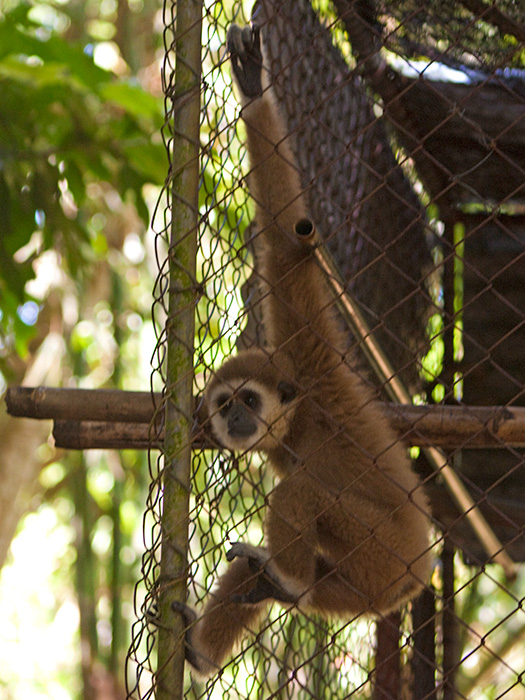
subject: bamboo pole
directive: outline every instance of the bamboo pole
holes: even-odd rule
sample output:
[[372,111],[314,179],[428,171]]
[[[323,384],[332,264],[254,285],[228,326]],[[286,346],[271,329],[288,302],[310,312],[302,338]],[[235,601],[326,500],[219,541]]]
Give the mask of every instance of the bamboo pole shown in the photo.
[[117,389],[92,389],[37,387],[16,386],[8,388],[5,399],[8,413],[13,416],[43,419],[61,419],[75,421],[87,421],[91,420],[142,423],[151,423],[155,414],[163,405],[162,394],[143,391],[125,391]]
[[[43,387],[12,387],[7,390],[6,401],[8,413],[13,416],[55,420],[53,433],[57,447],[72,449],[146,449],[151,446],[159,446],[164,437],[161,394],[115,390],[64,389]],[[452,449],[479,448],[525,447],[525,407],[446,405],[417,406],[410,404],[383,403],[384,411],[402,441],[411,446],[434,446]],[[192,445],[203,449],[216,446],[203,438],[204,425],[198,425],[194,432]]]
[[[442,406],[436,406],[434,410],[428,411],[422,406],[395,406],[383,403],[385,413],[402,441],[408,446],[427,447],[431,445],[449,449],[514,447],[525,447],[525,409],[519,408],[520,419],[512,418],[499,422],[498,413],[505,413],[505,409],[500,407],[479,409],[473,416],[463,407],[446,407],[452,409],[444,411]],[[67,449],[137,449],[160,448],[164,437],[163,427],[153,429],[148,423],[120,422],[100,420],[71,421],[57,418],[54,423],[53,434],[56,447]],[[196,426],[192,439],[192,449],[212,449],[218,447],[203,432],[200,426]]]
[[[201,48],[202,0],[178,0],[176,7],[175,33],[172,48],[175,65],[173,92],[170,84],[165,98],[172,100],[172,140],[170,158],[172,179],[168,195],[171,199],[171,217],[168,259],[168,317],[166,323],[166,359],[164,368],[166,375],[166,426],[163,444],[163,490],[161,524],[162,539],[158,596],[159,624],[157,670],[155,678],[157,700],[182,700],[184,693],[184,621],[172,608],[172,602],[186,602],[187,560],[193,402],[193,351],[195,335],[195,305],[197,296],[196,267],[198,216]],[[176,5],[172,2],[172,15]]]

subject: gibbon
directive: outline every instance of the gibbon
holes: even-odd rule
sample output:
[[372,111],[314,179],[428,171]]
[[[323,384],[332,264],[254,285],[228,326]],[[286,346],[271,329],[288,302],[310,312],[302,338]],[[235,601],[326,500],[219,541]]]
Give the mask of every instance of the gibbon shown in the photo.
[[227,554],[230,564],[199,617],[186,605],[174,605],[187,622],[186,657],[199,676],[210,676],[220,669],[244,635],[255,628],[269,605],[276,601],[300,610],[349,619],[361,614],[384,615],[416,596],[430,575],[429,518],[426,498],[407,456],[368,388],[345,361],[345,339],[333,311],[334,302],[314,255],[315,237],[284,128],[270,89],[263,86],[263,70],[259,28],[232,26],[227,37],[234,75],[241,96],[250,162],[250,190],[256,204],[256,221],[262,250],[258,250],[264,289],[263,315],[269,350],[249,349],[230,359],[217,371],[206,390],[207,412],[216,441],[233,451],[263,451],[278,481],[267,501],[264,548],[235,542]]

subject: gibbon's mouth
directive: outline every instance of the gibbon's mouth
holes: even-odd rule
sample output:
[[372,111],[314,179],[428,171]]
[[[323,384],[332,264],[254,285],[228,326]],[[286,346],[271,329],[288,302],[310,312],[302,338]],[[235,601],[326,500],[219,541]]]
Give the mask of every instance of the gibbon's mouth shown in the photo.
[[231,438],[236,439],[244,439],[253,436],[256,432],[256,427],[237,427],[228,429],[228,434]]

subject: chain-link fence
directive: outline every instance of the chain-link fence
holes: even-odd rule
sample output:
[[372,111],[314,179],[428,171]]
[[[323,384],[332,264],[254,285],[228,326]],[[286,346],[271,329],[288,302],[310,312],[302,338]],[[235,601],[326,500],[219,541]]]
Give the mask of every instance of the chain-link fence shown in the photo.
[[[230,661],[206,683],[185,675],[184,698],[509,698],[524,697],[525,619],[523,612],[523,571],[512,582],[507,576],[525,557],[525,474],[520,439],[510,443],[497,431],[523,405],[525,309],[525,32],[519,5],[511,0],[490,4],[481,0],[373,2],[284,0],[260,0],[253,12],[261,28],[271,81],[293,148],[312,217],[343,282],[343,291],[365,321],[367,332],[348,331],[348,357],[382,402],[388,399],[392,377],[379,376],[368,364],[366,336],[373,337],[415,405],[428,407],[400,431],[431,501],[433,572],[422,595],[397,614],[332,621],[274,604],[259,628],[250,630]],[[135,628],[128,670],[129,698],[177,697],[176,679],[182,672],[184,619],[170,609],[172,600],[183,600],[186,580],[190,603],[198,611],[227,566],[226,552],[235,541],[263,542],[263,516],[275,484],[262,456],[230,455],[206,444],[206,419],[200,422],[203,390],[225,358],[241,348],[266,345],[257,264],[252,244],[257,224],[245,177],[249,165],[226,45],[228,27],[249,22],[253,10],[244,3],[207,1],[202,9],[202,43],[200,47],[201,9],[199,2],[178,2],[178,17],[165,7],[167,124],[170,177],[157,217],[160,270],[155,305],[159,331],[157,371],[166,387],[167,446],[159,465],[152,464],[153,484],[144,523],[148,550],[137,595],[142,616]],[[435,434],[451,471],[460,476],[470,502],[457,498],[440,464],[430,459],[424,417],[436,413],[438,404],[460,409],[439,414],[443,419]],[[489,545],[472,527],[472,513],[481,514],[493,539]],[[193,133],[191,110],[198,103],[200,86],[200,135]],[[463,420],[475,424],[468,434],[458,432]],[[489,414],[477,411],[479,406],[500,407]],[[493,562],[504,553],[506,567]],[[193,174],[198,163],[199,189]]]

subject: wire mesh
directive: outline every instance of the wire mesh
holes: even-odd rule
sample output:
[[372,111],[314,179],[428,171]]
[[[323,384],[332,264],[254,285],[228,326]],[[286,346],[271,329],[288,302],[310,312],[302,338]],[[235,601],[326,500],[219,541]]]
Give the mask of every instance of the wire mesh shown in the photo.
[[[464,406],[501,405],[509,410],[524,403],[523,382],[525,243],[525,101],[524,30],[518,5],[510,0],[492,6],[478,0],[459,2],[320,2],[259,0],[255,13],[263,34],[272,84],[289,134],[312,215],[345,282],[394,367],[411,390],[414,403],[452,403]],[[187,675],[184,698],[453,698],[518,700],[524,693],[525,621],[523,613],[523,570],[512,583],[489,558],[441,480],[417,449],[411,450],[431,502],[434,539],[434,572],[423,594],[397,617],[332,621],[272,605],[260,629],[250,631],[230,662],[206,683]],[[237,348],[266,344],[256,257],[252,243],[256,228],[245,176],[248,169],[244,130],[232,85],[225,40],[229,25],[249,23],[252,9],[244,3],[207,1],[204,6],[202,43],[201,138],[194,389],[198,404],[213,373]],[[225,555],[231,541],[263,542],[263,517],[275,483],[262,458],[193,448],[188,559],[189,602],[199,610],[227,566]],[[522,448],[501,443],[497,449],[473,449],[467,444],[447,451],[448,459],[509,554],[518,562],[525,560],[525,488]],[[135,605],[141,611],[128,661],[129,698],[149,698],[155,693],[157,623],[150,620],[158,592],[161,538],[162,466],[151,452],[152,487],[144,521],[146,552]],[[163,197],[157,211],[159,275],[155,293],[155,316],[158,339],[154,383],[165,385],[169,203]],[[348,348],[362,377],[382,398],[383,387],[361,358],[358,339],[348,335]],[[170,35],[177,19],[166,10],[166,77],[175,69]]]

